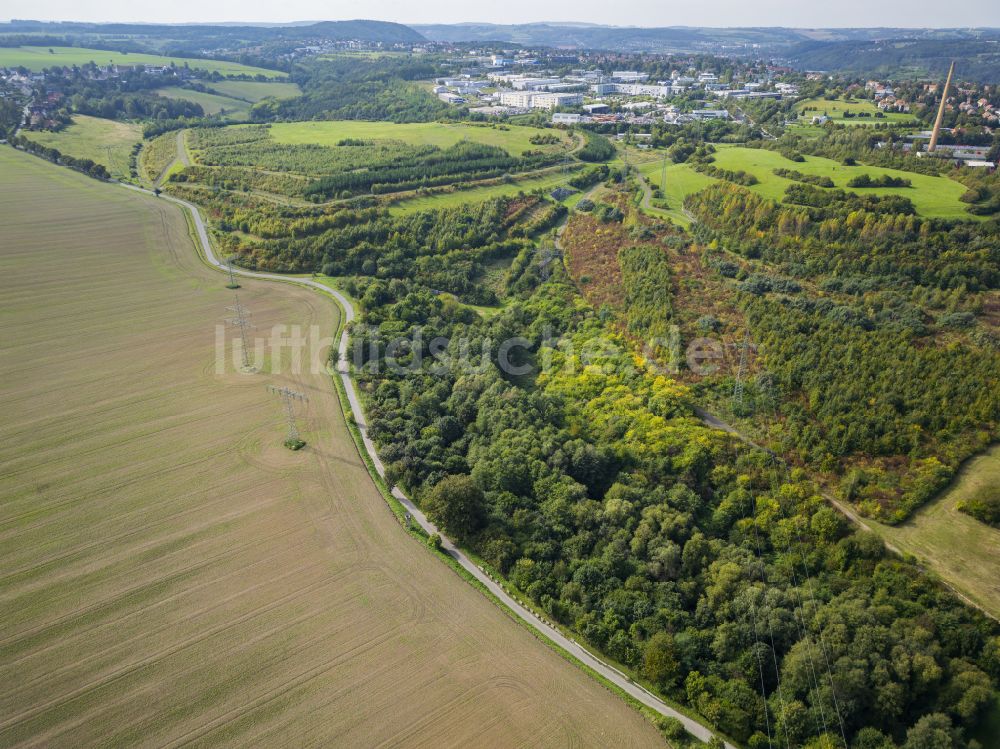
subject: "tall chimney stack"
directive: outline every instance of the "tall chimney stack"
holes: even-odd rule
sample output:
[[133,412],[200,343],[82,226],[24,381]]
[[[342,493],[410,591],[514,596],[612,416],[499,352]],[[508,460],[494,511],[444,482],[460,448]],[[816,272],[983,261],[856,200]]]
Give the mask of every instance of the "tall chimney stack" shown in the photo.
[[928,152],[933,152],[936,148],[945,109],[948,93],[950,87],[955,66],[955,62],[952,60],[949,70],[934,125],[930,141],[928,148]]

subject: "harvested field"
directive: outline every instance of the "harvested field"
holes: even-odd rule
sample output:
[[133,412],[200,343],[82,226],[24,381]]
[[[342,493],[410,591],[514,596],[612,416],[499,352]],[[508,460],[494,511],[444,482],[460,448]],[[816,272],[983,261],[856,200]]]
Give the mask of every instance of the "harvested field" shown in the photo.
[[[214,330],[234,300],[222,277],[198,263],[183,215],[175,206],[0,148],[0,215],[5,231],[0,253],[5,418],[0,429],[0,746],[216,745],[419,746],[662,746],[656,730],[625,703],[545,647],[404,533],[379,496],[350,438],[331,384],[325,374],[214,374]],[[331,336],[337,317],[329,301],[305,289],[245,280],[239,296],[264,336],[275,323],[318,325]],[[267,383],[284,384],[309,394],[298,423],[309,446],[296,453],[284,449],[281,404],[264,389]]]

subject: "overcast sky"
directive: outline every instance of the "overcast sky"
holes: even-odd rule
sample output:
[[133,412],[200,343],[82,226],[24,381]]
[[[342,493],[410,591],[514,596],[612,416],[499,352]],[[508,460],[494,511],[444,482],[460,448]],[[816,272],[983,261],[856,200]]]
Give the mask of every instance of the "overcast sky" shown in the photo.
[[368,18],[409,23],[446,23],[471,22],[518,23],[541,21],[573,21],[632,26],[696,25],[707,26],[785,26],[812,27],[935,26],[939,27],[1000,26],[1000,3],[996,0],[963,0],[956,4],[923,0],[769,0],[753,3],[746,0],[627,0],[620,2],[589,0],[484,0],[480,3],[467,0],[366,0],[362,2],[307,0],[171,0],[157,3],[128,0],[4,0],[0,5],[0,18],[56,20],[188,23],[192,22],[275,22]]

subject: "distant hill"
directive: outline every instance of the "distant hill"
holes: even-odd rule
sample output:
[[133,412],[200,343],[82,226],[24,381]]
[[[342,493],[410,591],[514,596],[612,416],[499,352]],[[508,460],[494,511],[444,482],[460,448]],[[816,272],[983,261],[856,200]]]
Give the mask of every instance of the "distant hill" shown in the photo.
[[409,27],[398,23],[371,20],[325,21],[305,24],[267,25],[196,24],[188,25],[136,24],[105,24],[74,22],[48,22],[25,20],[14,20],[9,23],[0,25],[0,34],[27,34],[103,36],[121,36],[137,39],[162,40],[199,40],[205,43],[248,42],[262,42],[301,39],[329,40],[333,41],[358,40],[388,44],[399,43],[418,43],[426,41],[422,35]]
[[929,40],[925,39],[895,39],[872,42],[810,42],[797,44],[785,53],[792,64],[799,68],[895,77],[944,77],[951,61],[957,60],[957,74],[960,79],[993,82],[1000,80],[1000,31],[993,31],[992,38],[983,37],[978,39]]
[[543,46],[631,51],[676,52],[709,51],[713,52],[736,51],[777,53],[808,42],[865,42],[881,39],[957,40],[978,38],[983,32],[967,29],[901,29],[879,28],[815,29],[769,27],[723,28],[693,27],[671,27],[645,28],[566,23],[539,23],[512,25],[464,23],[458,24],[414,25],[415,29],[431,40],[446,42],[508,42],[528,46]]
[[471,24],[413,25],[415,29],[432,41],[451,42],[509,42],[527,46],[544,46],[585,49],[612,49],[634,51],[689,51],[727,43],[740,46],[753,43],[791,44],[807,38],[787,29],[704,29],[685,27],[638,28],[583,24],[533,23],[519,25]]

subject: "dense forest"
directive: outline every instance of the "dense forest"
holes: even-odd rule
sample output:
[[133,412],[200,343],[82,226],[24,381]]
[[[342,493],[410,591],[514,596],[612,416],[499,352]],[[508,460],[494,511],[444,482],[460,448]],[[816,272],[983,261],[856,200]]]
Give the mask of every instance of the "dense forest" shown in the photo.
[[773,448],[819,470],[842,475],[842,491],[868,514],[899,521],[942,487],[962,460],[996,438],[1000,415],[1000,352],[995,331],[976,322],[985,293],[1000,286],[1000,227],[994,222],[947,222],[917,218],[905,198],[860,196],[803,185],[789,186],[785,203],[775,203],[733,185],[718,184],[688,198],[687,206],[699,220],[700,239],[748,261],[766,275],[788,275],[800,281],[794,289],[742,284],[738,300],[756,341],[766,350],[766,366],[781,391],[781,426],[770,434]]
[[[990,698],[998,644],[993,626],[963,608],[913,567],[888,557],[875,537],[854,533],[800,472],[787,473],[763,451],[748,449],[692,417],[686,387],[650,371],[596,310],[583,302],[560,268],[545,281],[541,263],[528,246],[520,252],[503,283],[510,303],[499,314],[483,320],[412,279],[355,282],[366,311],[352,333],[364,361],[358,373],[372,430],[392,479],[416,494],[433,518],[504,574],[550,616],[572,627],[594,645],[637,672],[665,694],[691,706],[739,741],[766,747],[769,733],[796,746],[815,741],[865,740],[865,746],[918,746],[929,716],[948,731],[971,722]],[[619,258],[634,329],[655,330],[665,319],[656,294],[669,282],[661,248],[640,244]],[[501,354],[500,341],[522,336],[522,348]],[[436,223],[465,222],[467,214],[438,214]],[[452,342],[434,352],[431,340]],[[397,337],[410,343],[404,347],[388,345]]]
[[293,99],[263,101],[254,106],[251,111],[252,118],[259,121],[278,119],[300,120],[317,119],[350,119],[401,122],[432,121],[444,116],[460,116],[466,111],[449,106],[412,81],[431,79],[443,71],[431,62],[416,58],[388,58],[376,60],[343,57],[311,60],[296,68],[290,78],[302,88],[303,96]]

